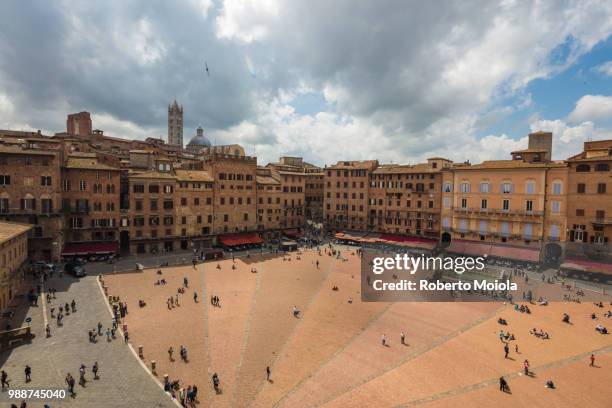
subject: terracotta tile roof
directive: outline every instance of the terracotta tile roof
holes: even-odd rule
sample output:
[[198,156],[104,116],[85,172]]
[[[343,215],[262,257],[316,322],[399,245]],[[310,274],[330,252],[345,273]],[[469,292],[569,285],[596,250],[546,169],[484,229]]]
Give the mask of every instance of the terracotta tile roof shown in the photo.
[[129,150],[129,153],[144,154],[154,154],[154,152],[149,150]]
[[569,162],[581,162],[602,161],[612,161],[612,156],[609,155],[607,156],[592,157],[588,158],[584,157],[584,153],[580,153],[582,154],[567,159],[566,161]]
[[3,243],[17,236],[30,230],[33,227],[30,225],[22,224],[5,222],[0,220],[0,243]]
[[584,146],[586,150],[594,150],[601,149],[612,148],[612,139],[608,139],[606,140],[598,140],[585,142]]
[[417,173],[432,173],[439,172],[439,169],[431,168],[427,163],[420,163],[422,164],[410,165],[385,165],[379,166],[375,171],[374,169],[373,174],[394,174]]
[[83,169],[102,170],[119,170],[119,168],[110,166],[99,162],[94,153],[93,155],[79,156],[68,156],[66,163],[65,168]]
[[210,182],[214,182],[214,178],[206,171],[200,170],[175,170],[176,178],[180,181],[197,181]]
[[511,152],[512,154],[519,153],[544,153],[549,151],[547,149],[537,148],[527,148],[529,149],[524,149]]
[[307,174],[301,171],[294,171],[282,170],[278,170],[278,172],[279,174],[297,176],[304,176]]
[[331,169],[347,169],[345,170],[354,169],[372,169],[379,165],[377,160],[366,160],[364,161],[340,161],[333,165],[326,168]]
[[532,163],[524,162],[520,160],[492,160],[490,161],[485,161],[479,164],[464,166],[456,168],[454,169],[459,170],[468,170],[491,169],[513,169],[532,168],[563,167],[566,165],[562,162],[546,162]]
[[141,172],[134,172],[128,175],[130,179],[169,179],[176,180],[177,178],[176,176],[170,173],[158,172],[160,171],[152,170],[151,171]]
[[273,185],[280,185],[280,181],[271,176],[267,176],[257,175],[256,178],[256,184]]
[[51,156],[55,156],[57,152],[52,150],[44,150],[24,149],[18,146],[0,145],[0,153],[16,154],[29,155],[38,155]]

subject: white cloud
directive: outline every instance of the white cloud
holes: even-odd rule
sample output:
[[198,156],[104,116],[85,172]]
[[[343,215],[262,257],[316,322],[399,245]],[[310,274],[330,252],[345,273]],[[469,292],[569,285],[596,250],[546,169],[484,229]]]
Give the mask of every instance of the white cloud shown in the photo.
[[538,120],[530,124],[531,131],[549,131],[553,133],[553,159],[565,159],[581,152],[583,148],[583,143],[590,139],[601,139],[605,131],[598,130],[593,123],[588,121],[573,126],[559,119],[556,120]]
[[607,118],[612,118],[612,96],[596,95],[585,95],[576,102],[575,109],[569,114],[569,120],[575,123],[585,121],[590,121]]
[[141,64],[149,64],[157,62],[165,56],[166,52],[166,46],[162,40],[156,36],[150,20],[146,18],[141,18],[131,30],[126,33],[116,32],[115,40],[124,50],[126,55],[129,55]]
[[200,12],[204,18],[207,18],[210,10],[213,5],[213,1],[211,0],[191,0],[194,5]]
[[[44,134],[53,134],[53,130],[37,128],[25,120],[26,120],[15,108],[15,104],[8,95],[0,92],[0,129],[24,131],[35,131],[40,130]],[[44,111],[41,115],[45,115]]]
[[595,67],[594,70],[607,76],[612,76],[612,61],[608,61]]
[[148,128],[140,126],[130,121],[118,119],[108,114],[94,114],[92,116],[92,123],[94,128],[104,130],[105,134],[110,136],[117,137],[138,139],[142,140],[148,137],[167,139],[167,129],[157,128]]
[[269,34],[270,24],[271,20],[277,17],[280,12],[280,2],[273,0],[225,0],[221,11],[219,15],[216,19],[216,33],[219,38],[236,39],[249,43],[258,40],[262,40]]

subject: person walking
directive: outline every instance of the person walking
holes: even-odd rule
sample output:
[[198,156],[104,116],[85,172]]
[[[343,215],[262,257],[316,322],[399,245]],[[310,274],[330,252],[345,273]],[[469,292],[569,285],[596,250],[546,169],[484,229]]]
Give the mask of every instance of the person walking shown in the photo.
[[197,296],[198,298],[197,292],[194,291],[194,293],[193,298],[195,303],[199,302],[197,300]]
[[198,396],[197,398],[198,389],[196,385],[194,385],[192,386],[193,402],[198,402]]
[[386,346],[387,344],[386,334],[385,336],[384,332],[381,337],[381,342],[383,346]]
[[25,376],[25,382],[27,383],[31,381],[31,374],[32,370],[30,366],[28,365],[26,365],[24,370]]
[[106,331],[107,341],[110,342],[111,340],[111,332],[110,328],[107,328]]
[[79,383],[82,387],[86,383],[85,374],[85,368],[87,368],[82,363],[79,369],[80,378]]
[[401,332],[400,335],[401,344],[404,345],[405,345],[405,333],[403,332]]
[[103,326],[101,322],[98,322],[97,327],[98,335],[102,335],[102,330]]
[[169,359],[171,362],[174,361],[173,358],[173,351],[174,351],[172,346],[170,346],[168,350]]
[[0,374],[1,387],[3,390],[6,386],[7,389],[9,387],[8,376],[7,372],[3,370],[2,370]]
[[65,379],[65,383],[67,384],[69,391],[71,395],[74,395],[74,380],[69,372],[66,376]]
[[129,335],[127,329],[124,333],[124,338],[125,344],[128,344],[129,339]]
[[214,389],[217,394],[219,393],[219,388],[220,382],[218,374],[215,372],[212,377],[213,385]]
[[590,359],[590,366],[593,367],[595,366],[595,355],[593,354],[591,354]]
[[270,381],[271,370],[269,366],[267,366],[266,369],[267,381]]
[[509,390],[507,382],[503,376],[499,378],[499,387],[500,391],[505,392],[506,392]]
[[46,336],[47,338],[51,337],[51,330],[49,324],[47,324],[45,328],[46,334]]
[[523,364],[524,366],[524,373],[525,375],[529,375],[530,374],[529,367],[529,361],[526,359],[525,359]]
[[507,359],[509,354],[509,347],[508,343],[505,343],[504,345],[505,359]]
[[94,379],[99,379],[98,372],[99,368],[98,363],[99,362],[95,361],[93,366],[92,367],[92,371],[94,375]]

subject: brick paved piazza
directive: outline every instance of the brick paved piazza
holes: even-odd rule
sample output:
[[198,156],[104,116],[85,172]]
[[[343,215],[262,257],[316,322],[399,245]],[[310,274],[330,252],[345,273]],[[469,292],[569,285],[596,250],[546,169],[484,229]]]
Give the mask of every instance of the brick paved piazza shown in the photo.
[[[101,379],[88,382],[85,388],[77,386],[77,397],[50,406],[117,407],[176,406],[158,385],[164,374],[183,385],[198,385],[200,406],[231,407],[381,407],[421,405],[443,407],[463,404],[467,406],[612,407],[609,385],[612,378],[612,336],[598,334],[593,328],[598,322],[610,328],[611,320],[602,315],[611,305],[601,309],[590,303],[556,303],[545,306],[533,305],[531,315],[516,312],[510,305],[482,303],[361,303],[359,289],[359,258],[349,250],[341,252],[346,261],[306,250],[301,256],[263,255],[203,264],[163,268],[160,276],[155,268],[137,272],[107,273],[103,279],[109,293],[128,303],[127,325],[133,350],[143,345],[143,364],[122,340],[89,343],[86,332],[101,320],[106,327],[111,316],[95,277],[58,280],[58,300],[77,298],[78,312],[66,317],[64,327],[58,329],[52,321],[53,338],[37,337],[34,342],[2,355],[2,364],[12,377],[11,388],[22,386],[24,363],[33,366],[33,387],[63,388],[65,371],[77,376],[81,360],[89,367],[96,358],[101,366]],[[510,358],[505,359],[498,335],[500,328],[513,333],[517,340],[510,342]],[[167,299],[176,295],[186,276],[190,286],[179,297],[179,305],[168,308]],[[512,394],[498,392],[498,379],[502,374],[508,381]],[[215,395],[209,378],[216,372],[221,380],[221,392]],[[545,341],[528,333],[534,327],[548,332],[551,338]],[[534,376],[528,378],[521,373],[524,359],[529,359]],[[42,310],[32,307],[33,323],[41,327]],[[188,360],[183,362],[178,353],[181,345],[188,348]],[[563,311],[571,315],[572,325],[560,322]],[[214,294],[220,298],[221,307],[214,307],[209,300]],[[379,343],[383,332],[390,338],[388,348]],[[299,319],[291,315],[294,304],[302,312]],[[596,367],[588,367],[591,353],[596,354]],[[555,381],[555,390],[544,388],[547,379]],[[406,345],[400,345],[399,332],[406,332]],[[272,368],[271,382],[266,380],[266,365]],[[156,376],[150,374],[151,361],[156,360]],[[498,317],[507,319],[509,326],[499,326]],[[172,362],[167,351],[171,345],[175,350]],[[154,285],[161,278],[166,279],[166,285]],[[138,307],[138,300],[146,301],[146,306]],[[597,320],[591,320],[591,313],[597,313]]]

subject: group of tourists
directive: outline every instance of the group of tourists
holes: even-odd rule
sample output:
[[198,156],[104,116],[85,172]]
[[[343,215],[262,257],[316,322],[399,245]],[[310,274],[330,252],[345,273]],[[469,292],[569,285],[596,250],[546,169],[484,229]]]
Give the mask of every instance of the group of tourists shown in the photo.
[[214,295],[210,297],[211,304],[215,307],[221,307],[220,303],[220,299],[219,296],[215,295]]
[[[59,327],[63,326],[64,312],[69,316],[71,312],[76,314],[76,303],[74,298],[70,304],[66,302],[65,304],[58,307],[58,311],[57,316],[55,312],[55,307],[50,307],[50,312],[51,318],[56,318],[57,326]],[[50,337],[51,333],[50,332],[50,328],[46,329],[47,333],[47,337]]]
[[529,333],[537,337],[545,340],[550,339],[548,332],[544,332],[541,328],[539,331],[535,328],[532,328]]

